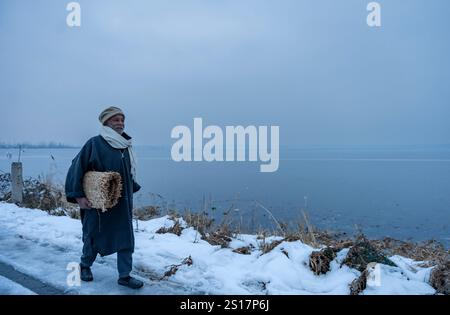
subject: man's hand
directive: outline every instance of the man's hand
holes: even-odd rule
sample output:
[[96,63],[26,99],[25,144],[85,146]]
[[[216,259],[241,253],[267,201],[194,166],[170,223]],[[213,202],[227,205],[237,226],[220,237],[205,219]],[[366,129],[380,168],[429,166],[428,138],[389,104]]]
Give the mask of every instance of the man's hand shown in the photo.
[[76,198],[76,200],[80,207],[80,209],[88,209],[92,207],[92,205],[90,201],[85,197],[80,197],[82,198]]

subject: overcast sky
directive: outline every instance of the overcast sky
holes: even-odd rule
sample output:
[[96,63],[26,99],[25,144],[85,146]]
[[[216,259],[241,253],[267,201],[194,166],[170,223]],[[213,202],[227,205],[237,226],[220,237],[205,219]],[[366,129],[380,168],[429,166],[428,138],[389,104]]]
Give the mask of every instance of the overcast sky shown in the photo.
[[81,0],[81,28],[69,28],[66,23],[66,5],[71,1],[45,0],[28,1],[0,0],[0,100],[2,123],[0,142],[26,141],[31,142],[54,141],[80,145],[99,131],[98,113],[111,104],[123,108],[126,114],[126,130],[138,144],[171,145],[170,130],[177,125],[193,126],[193,117],[202,117],[205,125],[279,125],[281,145],[328,144],[437,144],[450,142],[450,18],[450,0],[377,1],[381,4],[381,28],[370,28],[366,23],[368,0],[199,0],[117,1]]

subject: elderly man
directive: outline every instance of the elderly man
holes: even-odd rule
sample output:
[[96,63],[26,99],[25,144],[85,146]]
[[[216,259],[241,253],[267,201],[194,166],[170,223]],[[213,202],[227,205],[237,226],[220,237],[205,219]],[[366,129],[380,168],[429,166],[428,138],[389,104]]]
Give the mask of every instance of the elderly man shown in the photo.
[[[80,266],[80,275],[82,281],[93,281],[93,276],[90,268],[95,260],[97,255],[106,256],[117,252],[117,266],[119,275],[118,284],[137,289],[143,286],[143,282],[130,276],[132,268],[132,255],[134,251],[134,238],[132,222],[133,194],[141,188],[136,182],[136,174],[135,159],[132,147],[131,137],[124,132],[124,126],[125,116],[121,109],[116,107],[109,107],[98,116],[102,126],[100,135],[93,137],[87,141],[78,154],[73,160],[66,178],[65,189],[68,202],[79,203],[82,224],[83,240],[83,247]],[[82,184],[84,174],[89,171],[111,171],[118,172],[122,179],[122,193],[117,205],[105,212],[98,209],[92,209],[90,202],[85,195]]]

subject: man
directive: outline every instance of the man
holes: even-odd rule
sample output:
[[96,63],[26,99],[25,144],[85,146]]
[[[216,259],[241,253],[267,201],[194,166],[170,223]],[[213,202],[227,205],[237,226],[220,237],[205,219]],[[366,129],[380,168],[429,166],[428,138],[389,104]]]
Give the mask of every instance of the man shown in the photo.
[[[117,266],[119,275],[118,284],[134,289],[143,287],[143,282],[130,276],[132,268],[132,255],[134,251],[134,238],[132,222],[133,194],[141,188],[136,182],[136,169],[131,137],[124,132],[125,115],[121,109],[116,107],[107,107],[99,116],[99,120],[102,124],[102,129],[100,135],[93,137],[87,141],[78,154],[73,160],[66,178],[65,189],[68,202],[79,203],[83,237],[83,247],[80,266],[80,275],[82,281],[93,281],[93,276],[90,268],[98,255],[104,256],[117,253]],[[89,171],[111,171],[118,172],[122,179],[122,193],[117,205],[105,212],[98,209],[92,209],[90,202],[85,195],[82,184],[84,174]]]

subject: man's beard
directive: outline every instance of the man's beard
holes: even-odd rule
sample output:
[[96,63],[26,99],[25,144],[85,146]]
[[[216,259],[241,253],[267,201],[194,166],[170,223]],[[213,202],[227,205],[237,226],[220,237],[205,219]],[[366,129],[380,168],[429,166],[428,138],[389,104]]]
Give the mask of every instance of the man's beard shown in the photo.
[[114,130],[121,135],[122,135],[124,128],[120,128],[118,127],[114,128],[114,126],[112,129]]

